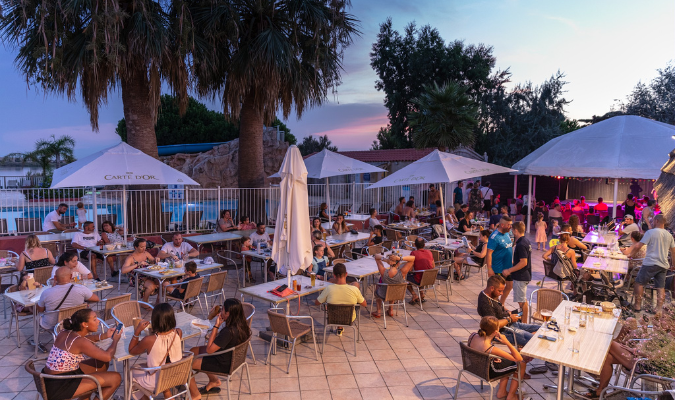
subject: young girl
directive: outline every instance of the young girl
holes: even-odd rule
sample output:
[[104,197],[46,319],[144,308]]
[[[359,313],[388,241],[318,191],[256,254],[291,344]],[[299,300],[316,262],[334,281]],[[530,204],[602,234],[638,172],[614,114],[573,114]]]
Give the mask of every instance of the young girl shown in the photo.
[[77,224],[78,229],[82,229],[84,222],[86,222],[86,210],[84,209],[84,205],[81,201],[77,203],[77,208],[76,213],[78,220],[78,226]]
[[[252,243],[250,237],[245,236],[240,239],[240,249],[243,253],[243,251],[249,251],[253,250]],[[250,282],[254,283],[256,282],[252,275],[251,269],[250,268],[250,264],[252,260],[252,256],[245,256],[245,260],[246,270]]]
[[543,213],[537,213],[537,222],[535,223],[536,235],[537,250],[540,250],[540,244],[541,246],[541,250],[546,250],[547,235],[546,231],[547,225],[545,221],[543,221],[544,217]]
[[559,222],[557,219],[553,219],[552,222],[552,231],[553,235],[559,235],[561,231],[561,227],[559,226]]
[[314,256],[312,262],[312,264],[307,268],[307,274],[316,273],[319,279],[323,280],[325,276],[324,268],[326,268],[329,264],[329,259],[324,254],[324,247],[321,245],[315,245],[313,248],[313,252]]

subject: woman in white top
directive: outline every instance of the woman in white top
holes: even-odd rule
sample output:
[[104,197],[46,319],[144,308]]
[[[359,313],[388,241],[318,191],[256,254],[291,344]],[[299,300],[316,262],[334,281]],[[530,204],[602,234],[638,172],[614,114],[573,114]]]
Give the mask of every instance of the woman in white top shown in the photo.
[[[169,303],[160,303],[153,309],[151,319],[152,334],[148,334],[141,341],[140,336],[144,329],[151,324],[147,321],[141,321],[137,326],[129,344],[128,350],[130,355],[136,355],[147,354],[146,363],[149,368],[161,366],[168,362],[173,363],[181,360],[183,354],[181,341],[182,331],[176,327],[176,321],[174,311]],[[140,385],[151,392],[156,389],[158,372],[151,372],[132,370],[132,378]],[[141,392],[137,392],[133,394],[135,399],[148,399]],[[170,392],[166,391],[163,396],[167,398],[171,396]]]
[[445,215],[446,227],[448,229],[452,229],[458,227],[459,223],[459,222],[455,214],[455,208],[453,207],[448,207],[447,214]]

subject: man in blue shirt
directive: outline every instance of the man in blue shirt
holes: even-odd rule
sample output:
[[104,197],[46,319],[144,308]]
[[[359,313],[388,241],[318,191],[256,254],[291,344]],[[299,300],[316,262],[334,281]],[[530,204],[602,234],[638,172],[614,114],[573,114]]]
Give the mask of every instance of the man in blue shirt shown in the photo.
[[[513,255],[512,242],[509,233],[512,226],[512,222],[511,218],[507,216],[503,216],[500,221],[496,230],[491,235],[487,243],[488,248],[486,257],[486,261],[488,269],[488,276],[497,275],[502,275],[503,271],[513,266]],[[504,291],[499,301],[504,304],[506,299],[513,288],[513,279],[509,276],[504,276],[506,283]]]
[[459,181],[457,186],[454,190],[453,192],[454,196],[454,203],[452,204],[460,204],[460,205],[464,203],[463,198],[463,191],[462,186],[463,188],[463,182]]

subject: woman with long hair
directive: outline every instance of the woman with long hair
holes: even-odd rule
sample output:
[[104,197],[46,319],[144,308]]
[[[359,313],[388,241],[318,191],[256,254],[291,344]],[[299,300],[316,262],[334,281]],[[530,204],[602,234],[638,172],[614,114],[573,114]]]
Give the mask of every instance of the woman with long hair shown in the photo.
[[328,208],[327,204],[325,203],[321,203],[319,210],[318,218],[320,218],[321,222],[329,222],[330,220],[327,212]]
[[[176,327],[176,320],[173,307],[167,303],[161,303],[154,308],[151,315],[151,321],[152,333],[140,339],[141,333],[150,325],[149,321],[142,320],[136,327],[128,347],[129,355],[136,355],[147,354],[146,363],[148,368],[159,367],[166,363],[176,362],[182,360],[182,331]],[[134,370],[131,377],[139,384],[150,391],[154,391],[159,373]],[[166,399],[171,397],[170,390],[163,393]],[[134,396],[138,399],[142,396]],[[147,399],[146,395],[141,398]]]
[[[151,278],[136,274],[135,270],[138,268],[143,268],[153,263],[159,262],[158,258],[153,257],[150,253],[146,251],[147,244],[147,240],[143,238],[139,238],[134,241],[134,251],[128,255],[122,268],[122,273],[129,273],[129,286],[134,287],[138,285],[139,294],[144,302],[148,302],[149,296],[158,292],[159,282]],[[149,309],[149,307],[142,304],[144,308]],[[159,301],[159,295],[157,300]]]
[[[115,231],[115,227],[113,226],[112,222],[108,221],[104,221],[101,225],[101,239],[105,244],[109,244],[124,243],[124,238],[120,233]],[[117,276],[119,272],[114,270],[114,263],[118,256],[113,255],[106,257],[109,267],[111,271],[111,277]]]
[[[220,312],[217,317],[212,332],[211,330],[206,346],[195,347],[190,350],[196,355],[205,353],[210,354],[235,347],[240,344],[246,342],[251,336],[251,331],[247,323],[241,302],[234,298],[226,299]],[[213,356],[208,356],[194,360],[192,368],[197,370],[224,373],[231,373],[230,368],[233,352]],[[190,392],[193,400],[200,400],[203,394],[215,394],[220,392],[221,380],[215,375],[206,373],[209,379],[208,385],[198,389],[194,377],[190,381]],[[223,325],[222,329],[217,331]]]
[[217,222],[216,231],[219,232],[225,232],[238,229],[231,215],[230,210],[222,210],[220,213],[220,217]]
[[31,269],[48,266],[57,264],[56,263],[55,259],[50,250],[42,247],[40,242],[36,235],[31,234],[26,238],[24,251],[19,256],[18,263],[16,267],[19,272],[21,272],[25,269]]
[[79,274],[79,279],[92,279],[93,276],[90,270],[79,261],[79,257],[77,251],[71,251],[61,254],[52,270],[52,278],[54,278],[57,271],[59,267],[66,267],[70,268],[71,272],[72,278],[74,278]]
[[336,235],[339,235],[348,232],[349,230],[343,214],[341,213],[337,215],[336,220],[333,224],[333,231],[334,229]]
[[[498,388],[497,395],[497,399],[514,400],[518,399],[518,380],[514,379],[508,388],[509,377],[518,373],[518,363],[523,363],[524,360],[518,351],[504,336],[499,333],[499,322],[495,316],[486,316],[481,319],[479,326],[481,328],[476,332],[471,334],[468,340],[467,345],[471,348],[480,352],[486,353],[497,357],[490,360],[488,375],[490,379],[497,378],[501,378]],[[508,348],[508,352],[501,349],[493,344],[494,340]],[[520,370],[521,380],[525,373],[525,365],[522,364]]]
[[[90,309],[84,309],[76,312],[70,317],[63,321],[63,330],[57,335],[42,372],[51,375],[91,375],[95,377],[101,386],[104,399],[110,399],[122,382],[120,373],[107,371],[109,364],[114,358],[118,342],[121,337],[121,332],[115,332],[115,328],[110,328],[106,333],[96,334],[100,323],[95,312]],[[62,400],[76,398],[80,395],[96,388],[96,383],[89,379],[78,378],[66,379],[53,379],[45,378],[45,390],[49,395],[50,400]],[[93,343],[112,337],[112,342],[107,349],[100,348]]]
[[317,217],[314,217],[311,222],[310,227],[310,233],[312,233],[316,230],[320,231],[323,235],[326,231],[321,225],[321,219]]
[[574,214],[569,217],[568,222],[572,230],[571,231],[573,236],[582,238],[584,237],[584,233],[583,228],[580,223],[580,219],[578,215]]

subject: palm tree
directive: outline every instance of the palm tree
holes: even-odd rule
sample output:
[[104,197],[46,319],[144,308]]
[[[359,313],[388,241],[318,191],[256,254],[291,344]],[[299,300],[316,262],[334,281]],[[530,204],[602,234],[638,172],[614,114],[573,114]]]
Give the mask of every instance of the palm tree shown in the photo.
[[56,139],[55,135],[51,135],[51,140],[47,140],[41,139],[36,142],[36,151],[41,152],[49,156],[50,158],[53,157],[57,168],[61,167],[62,156],[67,163],[69,163],[75,160],[73,150],[75,143],[74,139],[67,135],[63,136],[58,139]]
[[[358,34],[357,20],[345,11],[350,5],[350,0],[214,0],[213,7],[206,11],[193,11],[194,25],[202,29],[198,35],[215,44],[217,52],[208,64],[215,67],[196,71],[199,94],[220,93],[225,114],[240,122],[239,188],[262,187],[264,182],[263,141],[263,124],[270,124],[275,118],[275,113],[281,108],[284,118],[288,118],[293,108],[299,118],[306,108],[322,104],[330,88],[339,84],[343,49],[352,42],[352,36]],[[223,35],[234,30],[236,35]],[[200,54],[202,60],[208,59]]]
[[477,124],[477,106],[466,93],[466,89],[455,82],[449,82],[441,86],[436,83],[424,86],[425,90],[423,94],[412,101],[416,110],[410,114],[410,126],[413,132],[414,145],[419,148],[436,147],[443,151],[455,149],[460,146],[472,146],[474,142],[474,129]]

